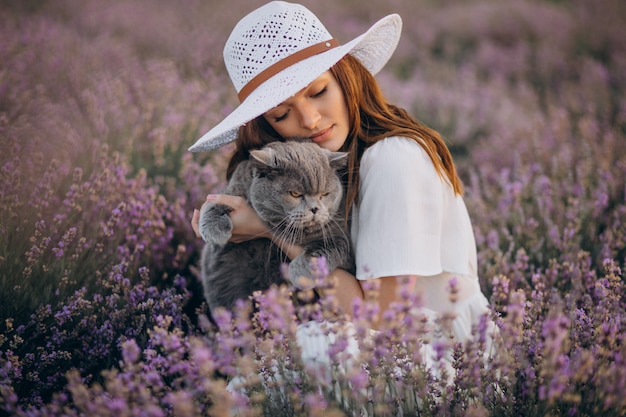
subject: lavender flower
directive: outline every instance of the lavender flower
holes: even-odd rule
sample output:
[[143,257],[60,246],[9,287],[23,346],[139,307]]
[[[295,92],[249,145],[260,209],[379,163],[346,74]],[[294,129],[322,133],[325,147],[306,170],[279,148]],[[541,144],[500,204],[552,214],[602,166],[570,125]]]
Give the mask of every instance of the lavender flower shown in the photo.
[[[388,97],[446,137],[464,184],[478,250],[478,272],[501,337],[497,352],[486,352],[487,320],[480,321],[471,340],[453,345],[443,339],[430,343],[422,339],[432,325],[420,311],[421,299],[405,288],[388,312],[377,308],[375,281],[364,283],[367,298],[353,302],[353,322],[341,323],[323,259],[316,266],[328,296],[313,304],[313,294],[302,293],[296,306],[287,288],[271,290],[237,306],[237,313],[213,312],[214,324],[206,319],[196,270],[201,244],[189,226],[189,216],[211,190],[220,190],[231,148],[195,156],[185,151],[199,133],[214,125],[237,104],[219,55],[225,35],[246,11],[232,2],[151,3],[144,0],[112,2],[104,9],[100,1],[1,5],[0,88],[0,414],[21,416],[228,415],[236,410],[243,416],[393,415],[458,416],[620,415],[626,406],[625,290],[623,273],[626,260],[626,77],[626,15],[621,1],[553,3],[549,2],[421,2],[418,23],[407,25],[395,56],[378,76]],[[406,20],[415,14],[415,1],[370,2],[362,15],[331,0],[320,0],[315,10],[339,40],[351,39],[370,25],[370,17],[398,11]],[[347,355],[348,333],[339,333],[331,346],[329,371],[316,373],[305,366],[296,337],[299,321],[352,327],[360,353]],[[424,356],[454,359],[449,375],[424,366]],[[374,318],[385,324],[378,333],[368,328]],[[453,317],[444,317],[439,324],[448,327]]]

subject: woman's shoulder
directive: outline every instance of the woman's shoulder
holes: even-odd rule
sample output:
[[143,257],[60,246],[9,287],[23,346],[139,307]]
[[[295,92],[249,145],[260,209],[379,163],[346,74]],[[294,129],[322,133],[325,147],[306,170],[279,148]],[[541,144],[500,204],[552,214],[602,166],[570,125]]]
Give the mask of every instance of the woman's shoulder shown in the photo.
[[428,155],[419,143],[414,139],[403,136],[390,136],[379,141],[367,148],[362,157],[361,161],[361,165],[376,164],[374,165],[385,164],[394,164],[396,165],[405,163],[411,166],[419,164],[420,160],[429,160]]

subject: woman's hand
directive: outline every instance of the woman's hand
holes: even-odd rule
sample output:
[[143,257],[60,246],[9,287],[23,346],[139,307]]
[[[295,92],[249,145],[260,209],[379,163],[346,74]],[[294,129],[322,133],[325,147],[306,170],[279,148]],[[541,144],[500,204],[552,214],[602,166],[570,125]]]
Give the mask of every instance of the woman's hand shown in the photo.
[[[207,196],[207,202],[226,205],[232,208],[230,215],[233,226],[232,236],[229,242],[236,243],[240,243],[249,240],[262,237],[271,238],[271,233],[268,227],[259,217],[245,199],[241,197],[222,194],[212,194]],[[196,209],[193,214],[191,224],[196,236],[200,237],[199,230],[199,220],[200,212]]]

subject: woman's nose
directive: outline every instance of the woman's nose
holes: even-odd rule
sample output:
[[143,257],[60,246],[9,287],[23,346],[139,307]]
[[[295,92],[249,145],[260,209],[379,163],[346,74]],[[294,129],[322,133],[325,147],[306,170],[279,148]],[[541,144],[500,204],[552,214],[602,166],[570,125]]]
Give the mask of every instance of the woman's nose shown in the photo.
[[315,105],[307,102],[303,102],[300,106],[301,122],[302,126],[307,129],[311,130],[315,129],[321,118],[321,116]]

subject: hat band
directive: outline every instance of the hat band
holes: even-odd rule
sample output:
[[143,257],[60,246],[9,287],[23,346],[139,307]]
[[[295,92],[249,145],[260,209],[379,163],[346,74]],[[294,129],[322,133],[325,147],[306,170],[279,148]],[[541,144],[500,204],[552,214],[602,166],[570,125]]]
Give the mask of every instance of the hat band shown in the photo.
[[300,61],[325,51],[339,46],[339,42],[333,38],[310,46],[290,55],[275,63],[259,73],[252,79],[239,91],[238,96],[241,103],[261,84],[284,69]]

